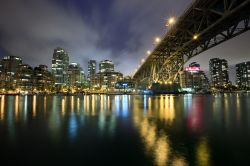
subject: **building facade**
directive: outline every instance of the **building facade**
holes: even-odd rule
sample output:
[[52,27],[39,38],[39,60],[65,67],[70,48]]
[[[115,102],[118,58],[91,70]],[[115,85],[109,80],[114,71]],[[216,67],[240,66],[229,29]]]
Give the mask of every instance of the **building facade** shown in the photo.
[[99,67],[99,71],[100,73],[109,72],[114,72],[114,63],[110,60],[104,60],[100,62]]
[[246,62],[244,62],[242,63],[236,64],[236,84],[239,89],[250,89],[250,61]]
[[97,75],[97,76],[99,79],[99,84],[100,88],[105,89],[115,88],[116,83],[119,81],[123,80],[123,74],[119,72],[99,72]]
[[83,86],[84,80],[84,76],[85,78],[83,70],[80,66],[79,64],[75,63],[71,63],[68,68],[69,80],[69,86],[71,90],[77,90]]
[[48,67],[45,65],[39,65],[39,66],[34,68],[33,81],[34,91],[37,92],[49,92],[53,91],[53,89],[55,81],[53,76],[51,72],[48,71]]
[[184,71],[180,73],[180,84],[183,91],[192,92],[204,91],[208,90],[209,86],[209,81],[204,72],[205,71],[200,70],[200,65],[195,62],[194,62],[189,65],[189,66],[184,68]]
[[15,75],[15,79],[14,81],[16,90],[18,91],[16,92],[30,91],[28,92],[33,91],[33,70],[31,66],[27,64],[21,64],[18,69],[18,70]]
[[17,72],[19,68],[22,63],[22,59],[20,57],[14,56],[6,56],[1,60],[0,67],[0,88],[3,90],[14,90],[15,88],[14,81],[14,77]]
[[213,88],[226,88],[229,84],[228,68],[228,64],[226,60],[225,59],[213,58],[214,59],[210,59],[209,66],[210,73],[211,77],[211,84]]
[[54,50],[52,62],[52,73],[55,79],[55,84],[59,89],[63,87],[68,85],[68,71],[69,61],[69,57],[66,51],[62,48],[58,48],[54,49]]
[[88,63],[88,80],[90,81],[93,76],[94,78],[94,76],[96,73],[96,60],[90,60]]

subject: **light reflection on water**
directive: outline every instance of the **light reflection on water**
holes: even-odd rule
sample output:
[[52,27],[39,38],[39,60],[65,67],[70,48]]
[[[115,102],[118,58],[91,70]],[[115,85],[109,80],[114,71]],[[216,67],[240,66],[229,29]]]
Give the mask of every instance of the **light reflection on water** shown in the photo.
[[[232,149],[227,145],[234,144],[245,153],[244,140],[250,138],[250,115],[249,111],[250,97],[248,94],[226,94],[222,95],[200,96],[187,95],[179,96],[170,95],[150,96],[110,95],[64,96],[0,96],[0,131],[3,135],[0,139],[1,143],[10,144],[16,142],[20,142],[20,134],[26,130],[36,130],[35,126],[42,130],[40,137],[48,138],[52,145],[61,145],[63,149],[70,141],[70,145],[79,144],[84,142],[88,144],[88,134],[95,139],[91,144],[92,148],[99,152],[100,147],[96,145],[96,139],[105,140],[114,139],[121,144],[131,144],[132,147],[138,145],[137,140],[141,143],[140,152],[146,157],[140,160],[147,160],[157,166],[174,165],[215,165],[220,164],[225,165],[227,161],[220,160],[216,155],[230,156]],[[112,147],[110,142],[104,142],[103,145]],[[217,151],[217,146],[226,150]],[[232,158],[232,163],[237,163],[236,159]],[[131,153],[129,149],[123,153]],[[128,142],[119,142],[121,139]],[[84,152],[84,148],[79,150]],[[245,159],[244,164],[249,159]],[[250,147],[248,143],[246,147]]]

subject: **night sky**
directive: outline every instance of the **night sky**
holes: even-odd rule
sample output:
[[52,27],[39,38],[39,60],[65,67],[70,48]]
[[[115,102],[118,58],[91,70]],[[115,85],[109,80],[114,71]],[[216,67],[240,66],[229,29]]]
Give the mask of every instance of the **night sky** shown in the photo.
[[[167,31],[165,24],[166,20],[172,16],[178,17],[193,0],[90,0],[1,0],[0,7],[0,56],[10,55],[21,56],[24,62],[33,66],[44,64],[51,66],[51,61],[54,47],[64,47],[70,55],[70,62],[77,62],[81,64],[86,71],[88,60],[95,59],[98,61],[105,59],[110,59],[114,61],[117,71],[120,71],[126,75],[133,74],[141,59],[145,57],[147,50],[152,50],[155,46],[153,43],[155,36],[163,36]],[[225,58],[229,61],[229,65],[250,60],[250,31],[244,34],[224,43],[201,54],[190,61],[198,61],[204,70],[208,70],[208,62],[210,58],[215,57]]]

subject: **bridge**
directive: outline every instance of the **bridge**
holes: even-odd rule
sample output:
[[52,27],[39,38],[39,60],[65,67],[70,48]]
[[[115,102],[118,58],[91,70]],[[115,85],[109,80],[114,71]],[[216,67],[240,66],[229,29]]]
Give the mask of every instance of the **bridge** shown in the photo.
[[195,56],[213,47],[247,31],[250,29],[250,24],[249,20],[250,16],[250,0],[195,0],[185,12],[180,16],[175,24],[171,26],[167,33],[150,54],[134,75],[134,78],[138,84],[143,84],[148,86],[155,82],[167,84],[168,83],[179,83],[179,74],[183,69],[184,64],[190,59]]

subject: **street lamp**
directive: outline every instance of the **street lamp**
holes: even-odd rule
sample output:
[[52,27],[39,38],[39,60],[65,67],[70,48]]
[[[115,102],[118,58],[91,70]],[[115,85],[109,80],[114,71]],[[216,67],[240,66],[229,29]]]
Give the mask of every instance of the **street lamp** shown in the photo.
[[149,51],[148,49],[147,54],[150,55],[151,53],[150,49]]

